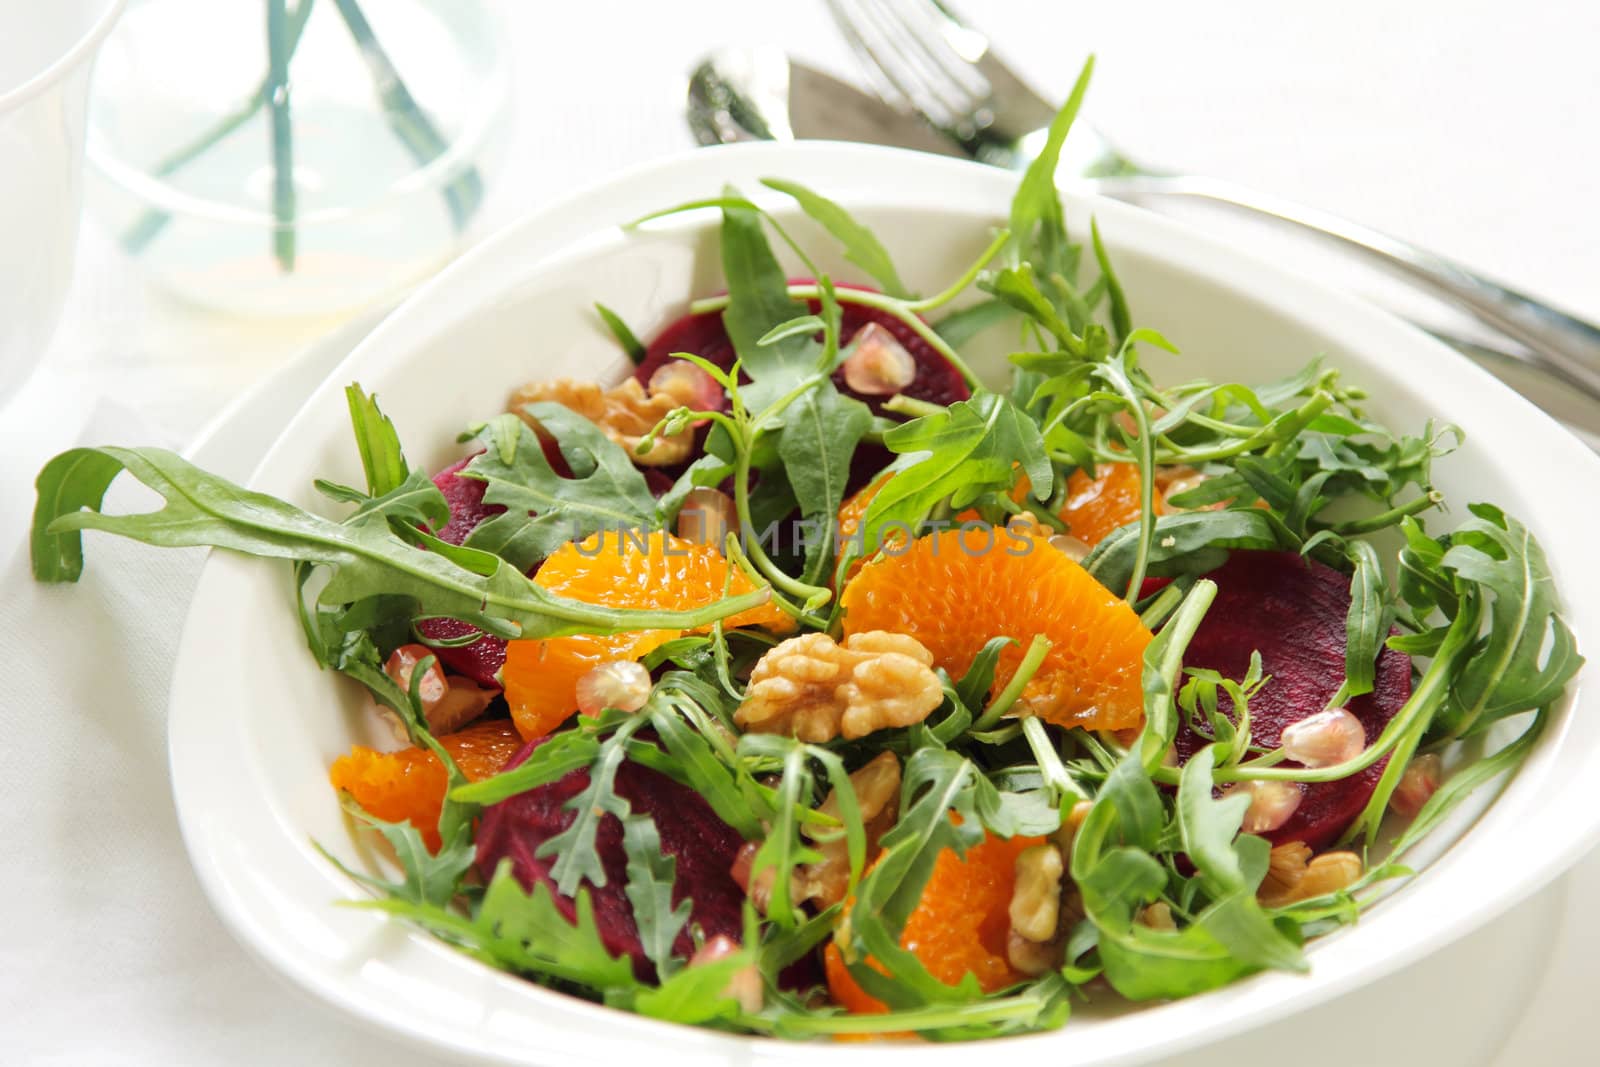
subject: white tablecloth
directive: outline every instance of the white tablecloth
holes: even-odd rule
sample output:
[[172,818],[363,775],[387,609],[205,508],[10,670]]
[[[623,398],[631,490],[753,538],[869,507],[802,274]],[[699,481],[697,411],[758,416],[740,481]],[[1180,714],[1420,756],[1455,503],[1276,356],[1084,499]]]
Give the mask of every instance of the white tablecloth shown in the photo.
[[[96,539],[86,580],[76,588],[40,588],[28,579],[22,539],[34,474],[48,454],[77,442],[183,444],[227,402],[303,349],[328,324],[261,324],[208,315],[150,289],[92,225],[85,230],[75,291],[45,370],[0,419],[0,646],[6,657],[0,701],[6,918],[0,924],[0,1061],[38,1063],[418,1063],[422,1057],[319,1009],[255,964],[218,925],[188,871],[166,788],[164,705],[177,631],[199,559]],[[1600,36],[1600,6],[1555,0],[1511,6],[1480,0],[1358,0],[1312,8],[1262,0],[1089,5],[1000,0],[968,6],[1045,89],[1065,90],[1088,49],[1100,56],[1090,115],[1132,153],[1243,181],[1411,238],[1600,320],[1600,217],[1593,200],[1600,141],[1592,110],[1600,89],[1592,48]],[[832,69],[854,71],[817,0],[703,0],[695,5],[593,0],[579,5],[508,4],[519,81],[512,149],[485,214],[491,225],[620,167],[692,145],[681,119],[682,76],[701,51],[723,43],[779,45]],[[1586,1016],[1572,992],[1600,980],[1600,926],[1582,916],[1600,884],[1600,862],[1588,862],[1572,888],[1573,916],[1550,981],[1512,1042],[1516,1063],[1577,1063],[1563,1050]]]

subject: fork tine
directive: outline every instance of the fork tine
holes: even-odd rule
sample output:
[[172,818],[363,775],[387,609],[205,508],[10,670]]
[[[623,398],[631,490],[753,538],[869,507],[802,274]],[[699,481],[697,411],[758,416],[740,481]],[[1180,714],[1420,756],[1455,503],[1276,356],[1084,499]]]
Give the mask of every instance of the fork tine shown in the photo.
[[969,66],[987,86],[987,103],[992,111],[997,134],[1002,137],[1016,137],[1047,125],[1054,117],[1059,104],[1043,97],[995,54],[988,37],[968,24],[945,0],[908,0],[924,8],[930,21],[930,32],[938,36],[950,53]]
[[886,8],[892,7],[907,35],[932,65],[948,80],[961,87],[969,100],[979,102],[985,100],[991,92],[989,82],[977,64],[977,59],[988,47],[982,37],[956,23],[946,9],[935,0],[880,0]]
[[982,101],[953,79],[919,42],[919,35],[907,26],[899,14],[879,0],[828,0],[828,5],[853,49],[866,67],[881,95],[921,114],[939,128],[960,134],[971,129],[971,117]]
[[880,61],[878,50],[865,34],[872,32],[872,28],[858,8],[859,0],[826,0],[827,7],[878,96],[903,111],[910,113],[918,110],[907,89],[902,87],[898,75],[890,64]]
[[973,86],[970,72],[965,79],[952,71],[950,65],[941,61],[936,52],[943,49],[930,44],[937,39],[928,27],[918,25],[914,12],[921,6],[914,0],[909,8],[899,0],[866,0],[886,39],[917,78],[925,94],[937,100],[952,120],[959,124],[965,122],[980,107],[988,88],[980,80]]

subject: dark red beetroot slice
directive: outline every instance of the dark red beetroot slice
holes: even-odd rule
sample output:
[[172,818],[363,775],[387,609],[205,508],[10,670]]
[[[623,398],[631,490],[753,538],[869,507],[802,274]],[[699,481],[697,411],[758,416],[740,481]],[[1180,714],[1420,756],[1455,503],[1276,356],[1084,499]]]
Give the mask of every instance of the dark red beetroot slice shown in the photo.
[[[971,393],[958,371],[911,327],[889,313],[844,302],[842,306],[842,338],[847,341],[859,329],[870,322],[878,323],[890,331],[914,359],[918,368],[916,377],[903,393],[910,397],[944,405],[968,398]],[[720,311],[686,316],[667,326],[647,348],[646,358],[636,370],[635,377],[643,383],[676,352],[691,352],[725,369],[732,366],[735,356],[732,345],[724,329]],[[877,412],[888,398],[860,395],[848,389],[841,371],[834,376],[835,383],[841,391],[865,401]],[[811,307],[814,312],[820,305],[813,300]]]
[[505,508],[499,505],[487,505],[483,502],[487,484],[479,479],[459,477],[459,472],[475,458],[475,454],[446,467],[433,477],[433,482],[445,498],[450,510],[450,520],[436,535],[442,540],[454,545],[460,545],[477,525],[494,515],[504,512]]
[[[654,816],[664,853],[676,857],[673,905],[688,897],[692,902],[691,919],[674,943],[675,952],[686,956],[695,950],[690,928],[698,924],[708,939],[719,934],[741,941],[744,893],[729,873],[742,842],[740,835],[721,821],[699,794],[650,769],[625,761],[618,769],[614,789],[638,813]],[[490,876],[502,859],[509,858],[518,881],[530,892],[537,881],[556,889],[550,874],[553,858],[535,855],[540,845],[571,825],[576,814],[563,806],[589,784],[588,771],[577,771],[556,782],[495,804],[484,812],[477,835],[477,864],[484,877]],[[629,954],[641,979],[654,971],[646,959],[626,891],[626,861],[620,820],[607,814],[598,829],[595,845],[606,875],[605,887],[589,887],[597,925],[608,951]],[[557,894],[558,905],[569,920],[575,917],[575,901]],[[516,766],[544,739],[533,741],[506,766]]]
[[[442,493],[450,509],[450,520],[436,535],[450,544],[461,545],[475,527],[488,518],[505,510],[503,506],[483,503],[486,485],[478,479],[460,477],[459,472],[474,458],[470,456],[441,470],[433,479],[435,485]],[[434,648],[434,652],[447,669],[472,679],[483,687],[498,688],[500,684],[497,675],[506,658],[505,641],[495,637],[485,637],[468,645]],[[468,624],[450,619],[432,619],[418,623],[418,630],[427,639],[441,641],[458,639],[479,631]]]
[[[1320,563],[1305,561],[1296,553],[1234,551],[1224,566],[1206,576],[1218,584],[1218,595],[1185,654],[1185,666],[1210,668],[1237,680],[1247,671],[1252,650],[1259,650],[1268,681],[1249,704],[1254,743],[1275,748],[1285,727],[1323,709],[1343,682],[1347,614],[1350,602],[1348,577]],[[1307,785],[1301,805],[1285,826],[1265,836],[1275,844],[1299,839],[1316,850],[1330,844],[1362,811],[1383,771],[1384,760],[1364,772],[1343,780]],[[1363,723],[1370,744],[1411,694],[1410,658],[1386,648],[1378,658],[1374,692],[1350,701],[1346,707]],[[1184,726],[1175,741],[1181,759],[1185,759],[1208,742]]]

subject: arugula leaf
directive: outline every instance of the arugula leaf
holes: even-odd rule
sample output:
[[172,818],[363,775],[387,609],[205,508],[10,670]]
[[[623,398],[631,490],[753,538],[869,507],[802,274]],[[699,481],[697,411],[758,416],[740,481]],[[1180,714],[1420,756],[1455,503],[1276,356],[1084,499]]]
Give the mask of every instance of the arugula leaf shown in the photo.
[[1054,484],[1054,471],[1036,423],[1004,396],[983,392],[970,400],[956,402],[943,411],[904,423],[884,435],[884,444],[904,457],[896,472],[877,493],[862,520],[863,554],[869,555],[880,547],[886,524],[901,526],[914,532],[940,502],[948,498],[953,508],[962,508],[985,492],[1009,490],[1016,480],[1018,464],[1031,481],[1033,496],[1047,499]]
[[[969,974],[952,987],[933,977],[915,954],[898,944],[911,910],[917,905],[939,853],[948,847],[961,855],[984,837],[973,801],[974,765],[954,753],[938,749],[924,749],[912,754],[903,770],[901,819],[881,840],[880,857],[858,885],[846,942],[840,945],[849,973],[866,992],[894,1008],[909,1008],[925,1004],[970,1001],[982,996],[975,978]],[[863,962],[870,956],[886,967],[892,979]],[[959,824],[951,818],[952,809],[962,817]]]
[[[1222,565],[1230,549],[1284,549],[1300,547],[1270,512],[1255,508],[1234,508],[1222,511],[1184,512],[1155,519],[1147,573],[1156,577],[1206,573]],[[1125,586],[1132,574],[1139,545],[1139,525],[1135,523],[1116,529],[1097,544],[1082,566],[1106,587],[1116,592]]]
[[989,639],[975,657],[967,671],[956,686],[956,692],[961,702],[969,709],[981,708],[993,685],[994,677],[1000,656],[1007,648],[1019,643],[1014,637],[999,636]]
[[701,1025],[734,1018],[741,1014],[740,1003],[726,992],[736,973],[754,962],[754,950],[744,949],[717,960],[677,971],[657,988],[641,988],[628,999],[627,1006],[647,1017],[689,1025]]
[[[495,627],[501,635],[531,638],[583,632],[617,632],[656,628],[694,629],[767,601],[766,588],[687,612],[642,611],[597,607],[551,594],[492,554],[450,546],[418,531],[415,540],[431,549],[424,552],[393,533],[385,516],[375,513],[346,524],[332,522],[205,472],[165,449],[76,448],[51,459],[40,476],[40,498],[34,515],[32,547],[35,576],[44,581],[75,581],[82,571],[81,530],[100,530],[161,547],[218,547],[255,556],[319,564],[333,571],[317,602],[324,605],[348,605],[375,595],[405,596],[416,601],[415,614],[449,616]],[[98,511],[110,481],[123,469],[164,497],[166,505],[155,512],[108,516]]]
[[840,394],[829,382],[810,390],[785,409],[777,447],[788,481],[806,522],[814,524],[821,535],[809,538],[801,580],[813,584],[822,576],[832,553],[832,529],[849,479],[853,452],[873,421],[871,411],[864,403]]
[[1561,617],[1559,602],[1544,552],[1525,525],[1489,504],[1473,504],[1468,506],[1473,517],[1457,528],[1438,566],[1459,579],[1476,583],[1492,595],[1489,630],[1456,677],[1443,723],[1453,737],[1468,736],[1509,715],[1540,707],[1556,699],[1584,662],[1571,631]]
[[1270,848],[1266,839],[1237,832],[1250,800],[1242,794],[1213,800],[1214,746],[1207,746],[1187,761],[1180,780],[1177,805],[1178,823],[1185,852],[1194,861],[1204,890],[1217,902],[1196,920],[1238,959],[1254,966],[1300,971],[1309,970],[1298,945],[1276,928],[1254,895],[1267,869]]
[[820,348],[809,334],[792,334],[765,345],[759,343],[773,328],[810,314],[806,303],[788,297],[787,281],[764,232],[761,213],[752,207],[723,206],[721,249],[724,275],[727,281],[729,302],[722,319],[744,372],[753,380],[742,388],[752,410],[758,410],[808,374],[816,372]]
[[485,482],[484,503],[506,507],[507,511],[489,517],[471,532],[464,545],[493,553],[525,573],[567,541],[577,541],[597,531],[613,531],[656,526],[656,503],[642,474],[621,447],[614,443],[590,420],[555,402],[527,404],[523,410],[554,437],[574,477],[562,477],[551,467],[538,434],[516,414],[499,415],[480,430],[477,439],[487,447],[459,475]]
[[791,930],[803,924],[805,917],[791,896],[791,874],[798,865],[819,860],[821,855],[804,843],[799,832],[800,811],[811,803],[814,783],[807,762],[807,746],[780,735],[747,735],[739,740],[739,753],[745,757],[778,756],[781,760],[781,776],[770,831],[753,858],[750,877],[754,879],[772,869],[772,889],[765,910],[766,917],[781,930]]
[[1019,260],[1032,260],[1043,270],[1072,273],[1068,267],[1064,216],[1056,184],[1061,150],[1084,98],[1094,67],[1094,57],[1090,56],[1086,61],[1067,100],[1050,125],[1045,143],[1024,174],[1011,203],[1009,228],[1014,237]]
[[1391,628],[1393,612],[1387,597],[1387,582],[1376,549],[1367,541],[1352,541],[1347,546],[1348,556],[1355,567],[1351,583],[1351,602],[1347,617],[1346,632],[1347,636],[1345,678],[1337,703],[1371,692],[1375,683],[1376,661],[1382,642]]
[[[450,793],[451,799],[487,806],[561,779],[571,772],[589,768],[599,756],[600,744],[593,732],[586,730],[565,730],[555,734],[536,748],[517,766],[470,784],[456,787]],[[594,729],[599,730],[609,725],[621,725],[621,712],[611,716],[604,715]]]
[[1036,282],[1032,264],[1025,262],[1015,267],[1002,270],[985,284],[985,288],[997,298],[1042,326],[1053,336],[1064,351],[1081,358],[1092,358],[1083,338],[1079,337],[1072,324],[1061,316],[1056,307],[1041,291]]
[[887,294],[898,299],[913,298],[901,281],[888,252],[872,232],[835,202],[796,183],[774,178],[764,178],[761,184],[792,197],[806,214],[821,225],[844,246],[846,259],[858,265],[879,283]]
[[549,873],[560,893],[570,897],[584,880],[599,888],[607,885],[607,876],[596,845],[596,838],[600,824],[608,814],[625,820],[632,814],[629,802],[614,791],[616,774],[627,753],[627,742],[650,718],[639,713],[626,721],[600,745],[596,761],[589,771],[589,782],[563,806],[575,813],[573,822],[564,830],[541,843],[534,854],[539,857],[556,856]]
[[1092,245],[1096,260],[1104,280],[1110,307],[1110,313],[1116,340],[1119,345],[1125,341],[1132,331],[1131,314],[1126,297],[1103,243],[1096,220],[1091,219],[1091,231]]
[[616,312],[596,301],[593,306],[608,329],[634,365],[643,364],[647,354],[646,347],[635,335],[625,322]]
[[430,852],[417,828],[408,821],[391,822],[379,818],[364,810],[349,793],[340,792],[340,802],[348,815],[381,834],[394,851],[403,871],[403,881],[391,883],[348,868],[318,846],[319,851],[349,876],[363,884],[396,899],[418,904],[444,907],[454,898],[467,871],[471,869],[477,851],[466,822],[459,824],[460,829],[442,842],[438,853]]
[[[705,712],[715,698],[708,686],[700,690],[700,699],[665,699],[649,707],[649,714],[658,738],[692,788],[704,798],[720,818],[749,841],[764,837],[762,818],[772,815],[754,779],[740,764],[730,749],[720,754],[711,739],[719,737],[710,725],[689,724],[685,719]],[[682,690],[685,684],[677,675],[668,675],[657,687]]]
[[1236,793],[1218,800],[1213,798],[1212,774],[1215,763],[1215,746],[1208,745],[1192,756],[1183,768],[1177,794],[1177,815],[1185,852],[1194,863],[1200,877],[1216,897],[1246,889],[1254,891],[1256,885],[1247,885],[1242,866],[1234,847],[1244,815],[1250,805],[1250,797],[1244,793]]
[[1015,309],[999,298],[989,297],[947,314],[934,325],[935,331],[953,348],[962,349],[977,336],[992,327],[1016,319]]
[[440,906],[396,898],[351,902],[351,906],[382,911],[411,921],[460,946],[484,962],[505,970],[567,982],[603,991],[635,989],[639,984],[628,956],[613,956],[607,951],[595,921],[593,904],[587,889],[577,893],[575,921],[569,922],[560,910],[547,883],[536,882],[531,893],[524,891],[513,874],[510,860],[502,860],[471,919]]
[[673,949],[674,941],[691,916],[691,901],[685,897],[675,908],[672,903],[676,865],[675,857],[664,853],[655,822],[649,815],[631,814],[622,819],[623,847],[627,857],[625,892],[630,902],[642,945],[647,957],[654,963],[660,980],[668,979],[676,968]]
[[355,382],[346,387],[347,404],[370,495],[379,498],[400,486],[407,479],[408,467],[402,452],[397,433],[391,421],[378,407],[375,396],[369,396]]
[[760,338],[756,344],[765,347],[793,336],[809,336],[826,329],[826,323],[819,315],[807,314],[775,326]]

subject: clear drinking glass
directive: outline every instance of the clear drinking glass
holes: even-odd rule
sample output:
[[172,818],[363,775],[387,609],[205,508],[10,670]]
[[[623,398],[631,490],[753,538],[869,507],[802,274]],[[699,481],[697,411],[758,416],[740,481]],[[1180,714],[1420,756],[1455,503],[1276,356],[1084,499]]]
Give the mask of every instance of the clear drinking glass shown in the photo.
[[107,45],[94,79],[88,152],[97,179],[89,203],[124,249],[164,285],[194,302],[232,312],[275,315],[319,315],[351,311],[380,301],[436,269],[457,248],[476,217],[503,146],[511,79],[496,5],[480,0],[135,0]]

